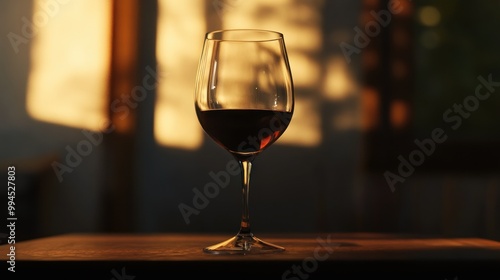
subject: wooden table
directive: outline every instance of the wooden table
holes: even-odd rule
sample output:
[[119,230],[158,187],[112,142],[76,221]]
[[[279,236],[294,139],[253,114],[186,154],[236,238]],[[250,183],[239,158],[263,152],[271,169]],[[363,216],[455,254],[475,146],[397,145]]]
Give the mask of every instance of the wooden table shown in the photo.
[[[104,279],[109,280],[172,279],[200,277],[216,279],[370,279],[381,276],[385,279],[438,279],[442,280],[485,279],[500,279],[500,242],[478,238],[446,238],[365,233],[257,235],[263,239],[284,246],[287,250],[282,253],[263,255],[209,255],[202,252],[202,248],[226,239],[229,235],[161,233],[163,234],[69,234],[19,242],[15,246],[15,273],[9,272],[8,256],[11,245],[0,245],[1,275],[18,276],[18,278],[0,278],[1,279],[17,279],[26,274],[34,274],[38,277],[31,279],[75,279]],[[486,278],[485,273],[490,273],[493,278]]]

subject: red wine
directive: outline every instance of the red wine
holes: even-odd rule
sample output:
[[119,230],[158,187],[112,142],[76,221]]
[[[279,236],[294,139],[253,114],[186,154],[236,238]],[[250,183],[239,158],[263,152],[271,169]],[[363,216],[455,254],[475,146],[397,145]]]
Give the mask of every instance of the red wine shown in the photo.
[[260,110],[254,109],[250,110],[244,109],[217,109],[213,110],[207,110],[203,111],[197,110],[197,115],[201,125],[207,134],[216,142],[224,148],[237,156],[242,157],[251,156],[256,154],[268,147],[278,139],[287,128],[292,116],[291,112],[276,111],[270,110]]

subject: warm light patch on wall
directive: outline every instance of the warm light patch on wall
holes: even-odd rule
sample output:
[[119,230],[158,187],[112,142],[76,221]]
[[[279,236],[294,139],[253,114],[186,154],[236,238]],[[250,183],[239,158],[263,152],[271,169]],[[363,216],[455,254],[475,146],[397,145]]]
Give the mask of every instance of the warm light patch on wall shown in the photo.
[[324,93],[326,98],[335,101],[347,98],[355,94],[356,88],[355,83],[353,79],[351,74],[348,70],[345,59],[341,57],[333,57],[327,62],[326,73],[324,83]]
[[157,52],[158,68],[160,73],[157,99],[155,104],[154,131],[156,141],[162,145],[186,149],[197,149],[203,142],[203,133],[194,110],[194,89],[196,72],[206,30],[205,19],[205,1],[199,0],[180,1],[174,0],[159,0],[157,43]]
[[109,65],[110,59],[112,1],[90,0],[52,1],[51,9],[47,9],[47,1],[39,0],[34,0],[32,23],[34,30],[32,38],[31,63],[31,70],[29,76],[27,94],[27,112],[35,119],[62,125],[93,130],[100,130],[107,119],[107,113],[106,109]]
[[229,4],[220,6],[215,10],[222,22],[222,28],[226,29],[241,28],[252,28],[273,30],[283,33],[291,67],[295,90],[296,100],[294,115],[288,129],[275,145],[292,145],[312,147],[320,144],[322,139],[320,111],[318,109],[322,97],[317,95],[321,90],[321,66],[317,59],[323,44],[323,38],[321,32],[322,1],[309,1],[301,3],[300,1],[288,0],[269,1],[265,0],[257,0],[253,1],[220,1]]
[[301,4],[291,0],[270,1],[264,0],[256,0],[254,1],[234,1],[233,5],[222,6],[219,12],[222,17],[223,28],[229,29],[234,28],[251,28],[268,29],[278,31],[284,34],[285,40],[290,62],[292,68],[295,87],[312,87],[320,83],[321,75],[321,67],[317,60],[311,57],[321,50],[322,46],[321,22],[320,5],[313,2]]
[[333,128],[340,130],[346,130],[359,129],[361,124],[358,114],[354,111],[345,109],[351,103],[353,98],[357,98],[358,92],[358,88],[349,70],[346,60],[341,56],[332,56],[325,62],[326,66],[322,92],[325,100],[346,105],[339,107],[331,121]]
[[321,144],[322,138],[321,128],[320,130],[322,120],[319,114],[318,102],[316,102],[311,99],[300,99],[296,102],[300,105],[295,107],[295,111],[289,126],[286,131],[276,144],[278,143],[290,145],[298,145],[308,147],[313,147]]
[[293,79],[295,88],[313,87],[317,87],[321,82],[322,75],[321,71],[323,71],[317,61],[311,59],[309,56],[298,51],[289,51],[288,54],[289,56],[289,60],[292,70]]

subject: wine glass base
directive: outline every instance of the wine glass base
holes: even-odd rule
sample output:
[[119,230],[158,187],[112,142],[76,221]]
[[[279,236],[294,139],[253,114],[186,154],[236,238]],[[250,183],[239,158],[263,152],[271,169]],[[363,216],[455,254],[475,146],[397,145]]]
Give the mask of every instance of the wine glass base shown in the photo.
[[223,254],[227,255],[234,254],[232,255],[240,254],[238,255],[257,254],[265,254],[281,252],[285,251],[285,248],[262,240],[256,237],[251,234],[243,235],[245,234],[239,234],[227,240],[217,244],[204,248],[203,252],[211,254]]

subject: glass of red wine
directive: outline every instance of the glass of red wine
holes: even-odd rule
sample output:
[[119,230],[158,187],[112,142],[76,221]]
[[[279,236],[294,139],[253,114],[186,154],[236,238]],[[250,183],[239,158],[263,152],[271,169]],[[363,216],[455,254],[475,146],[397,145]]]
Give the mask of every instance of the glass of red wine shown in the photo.
[[252,233],[249,216],[249,186],[252,164],[257,155],[277,141],[287,128],[292,118],[294,107],[294,93],[292,77],[283,34],[275,31],[248,29],[230,29],[210,32],[206,34],[197,74],[195,89],[195,110],[199,121],[206,134],[210,136],[215,142],[234,156],[240,165],[242,184],[242,212],[240,228],[236,235],[226,240],[203,249],[206,254],[256,254],[282,252],[285,248],[259,239]]

